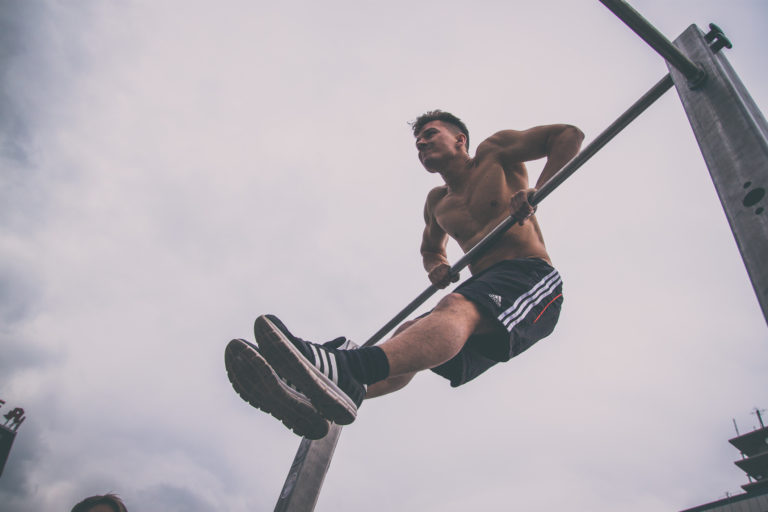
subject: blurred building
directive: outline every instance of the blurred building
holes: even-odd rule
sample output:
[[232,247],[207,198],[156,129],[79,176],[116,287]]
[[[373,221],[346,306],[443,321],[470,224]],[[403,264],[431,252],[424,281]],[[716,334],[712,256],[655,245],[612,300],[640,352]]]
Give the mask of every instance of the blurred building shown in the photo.
[[740,487],[746,492],[713,502],[688,509],[680,512],[768,512],[768,428],[763,425],[762,418],[758,409],[757,414],[760,421],[761,428],[728,440],[741,452],[741,459],[734,463],[747,474],[748,482]]
[[[4,422],[0,427],[0,474],[1,476],[9,454],[18,429],[21,424],[25,420],[24,409],[17,407],[3,415]],[[0,400],[0,408],[7,402]]]

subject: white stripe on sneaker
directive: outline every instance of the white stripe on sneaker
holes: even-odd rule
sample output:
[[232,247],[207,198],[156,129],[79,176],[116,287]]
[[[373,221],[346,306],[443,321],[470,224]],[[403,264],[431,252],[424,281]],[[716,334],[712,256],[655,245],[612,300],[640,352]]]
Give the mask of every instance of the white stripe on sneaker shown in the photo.
[[557,270],[553,270],[527,292],[519,297],[512,306],[503,312],[498,318],[507,328],[511,332],[516,325],[525,318],[532,308],[538,304],[553,292],[562,281],[562,280]]
[[328,354],[330,365],[330,373],[329,377],[331,378],[334,383],[338,385],[338,374],[336,356],[334,353],[328,352]]
[[334,384],[338,385],[338,371],[336,358],[334,354],[322,348],[310,343],[309,345],[314,359],[313,364],[325,376],[331,380]]
[[323,365],[321,370],[326,377],[330,378],[330,369],[329,358],[328,353],[320,348],[316,349],[320,352]]
[[314,361],[311,362],[322,372],[323,370],[323,364],[321,356],[319,350],[312,344],[308,344],[312,352],[313,357]]

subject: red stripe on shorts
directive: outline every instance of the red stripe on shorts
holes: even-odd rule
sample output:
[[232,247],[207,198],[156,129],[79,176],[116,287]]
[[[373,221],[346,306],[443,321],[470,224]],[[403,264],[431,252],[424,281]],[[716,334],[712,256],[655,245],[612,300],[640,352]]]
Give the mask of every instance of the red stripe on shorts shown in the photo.
[[560,293],[548,303],[538,316],[536,318],[533,323],[536,323],[540,318],[549,306],[559,298],[563,295]]

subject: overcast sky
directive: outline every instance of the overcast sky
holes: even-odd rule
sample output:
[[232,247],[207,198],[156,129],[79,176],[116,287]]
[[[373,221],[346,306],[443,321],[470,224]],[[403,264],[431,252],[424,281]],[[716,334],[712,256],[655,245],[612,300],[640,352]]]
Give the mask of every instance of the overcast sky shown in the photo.
[[[343,334],[362,343],[428,285],[418,253],[424,196],[441,180],[420,168],[407,122],[433,107],[452,111],[468,123],[473,148],[497,130],[563,122],[579,125],[590,141],[667,72],[662,60],[598,1],[246,1],[0,1],[0,399],[27,412],[0,482],[0,507],[7,512],[68,510],[83,497],[113,491],[123,497],[130,511],[271,511],[300,439],[235,396],[224,372],[223,349],[231,337],[251,338],[256,315],[275,312],[300,336],[321,341]],[[538,215],[551,256],[565,279],[565,304],[557,331],[533,349],[459,390],[428,373],[397,394],[365,403],[356,422],[344,430],[316,510],[425,511],[501,510],[676,511],[738,493],[747,479],[735,465],[733,417],[744,433],[758,424],[752,408],[768,406],[766,324],[676,92],[671,91],[541,205]],[[691,24],[719,23],[735,45],[726,54],[760,107],[768,109],[767,1],[634,0],[633,6],[673,40]],[[529,164],[533,181],[543,164]]]

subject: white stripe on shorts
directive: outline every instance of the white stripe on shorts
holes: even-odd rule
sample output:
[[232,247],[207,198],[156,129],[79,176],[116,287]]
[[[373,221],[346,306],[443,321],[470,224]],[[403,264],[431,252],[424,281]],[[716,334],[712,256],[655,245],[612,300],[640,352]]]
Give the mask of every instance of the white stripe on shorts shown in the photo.
[[498,318],[506,327],[510,333],[516,325],[525,318],[532,308],[538,304],[553,292],[562,281],[562,280],[557,270],[553,270],[527,292],[519,297],[512,306],[503,312]]

